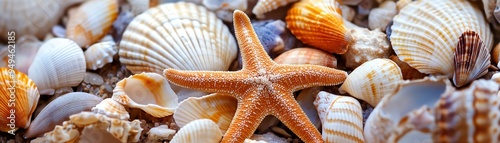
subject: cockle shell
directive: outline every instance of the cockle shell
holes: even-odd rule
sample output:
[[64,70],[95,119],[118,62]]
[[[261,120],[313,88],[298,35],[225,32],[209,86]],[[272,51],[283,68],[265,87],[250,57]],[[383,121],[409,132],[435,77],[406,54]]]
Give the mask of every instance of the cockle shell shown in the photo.
[[428,0],[420,0],[410,3],[402,9],[399,14],[395,16],[393,20],[392,31],[390,38],[391,43],[395,52],[402,61],[407,63],[412,67],[423,73],[437,75],[447,75],[450,79],[453,75],[453,54],[458,41],[461,34],[467,30],[476,31],[480,36],[488,50],[491,50],[493,40],[493,36],[489,25],[479,10],[472,6],[470,2],[462,0],[442,0],[438,1]]
[[116,19],[118,15],[118,0],[88,0],[81,5],[73,12],[69,13],[69,19],[68,23],[66,27],[66,37],[73,40],[81,47],[87,47],[98,41],[106,35],[111,28],[113,23]]
[[105,115],[112,118],[115,118],[123,120],[127,120],[131,117],[130,116],[128,112],[125,108],[124,106],[123,106],[119,103],[111,98],[107,98],[103,100],[98,104],[94,106],[96,107],[92,107],[91,111],[96,113]]
[[362,111],[360,103],[355,99],[351,97],[334,95],[324,91],[322,91],[317,94],[314,104],[317,108],[320,118],[322,121],[322,133],[323,141],[328,143],[339,142],[345,143],[350,142],[364,143],[365,141],[363,134],[363,122]]
[[0,5],[2,5],[0,12],[3,16],[0,16],[0,36],[0,41],[7,41],[9,36],[8,32],[14,32],[16,37],[21,37],[25,35],[33,35],[41,39],[49,33],[51,29],[60,19],[65,9],[70,6],[85,1],[83,0],[18,0],[0,0]]
[[251,12],[257,16],[257,18],[261,19],[265,18],[264,15],[266,13],[276,9],[279,7],[284,6],[291,3],[298,1],[299,0],[259,0]]
[[465,31],[459,38],[457,47],[455,48],[454,63],[454,71],[453,80],[454,84],[458,87],[465,85],[479,77],[486,74],[490,65],[490,55],[489,50],[484,46],[483,42],[477,33],[473,31]]
[[399,82],[403,80],[402,74],[400,69],[397,64],[392,61],[388,59],[375,59],[364,63],[352,71],[342,85],[339,90],[342,94],[346,92],[353,96],[366,102],[373,106],[377,106],[380,100],[386,95],[394,92]]
[[26,138],[30,138],[43,135],[43,134],[52,130],[55,126],[60,124],[69,119],[71,115],[79,113],[83,111],[90,111],[91,108],[95,106],[103,99],[94,95],[82,92],[73,92],[61,96],[52,101],[46,106],[42,110],[36,117],[33,121],[31,126],[27,130],[24,136]]
[[199,119],[209,119],[216,123],[220,129],[221,133],[225,133],[229,126],[231,122],[236,111],[237,104],[237,100],[233,97],[224,94],[218,93],[214,93],[202,97],[194,98],[196,97],[191,97],[179,103],[179,105],[175,112],[173,116],[177,125],[182,128],[192,121]]
[[179,2],[163,4],[148,10],[135,18],[129,25],[125,31],[119,47],[120,62],[126,65],[128,69],[134,73],[147,72],[153,72],[161,74],[167,68],[172,68],[182,70],[201,70],[222,71],[228,69],[232,61],[236,58],[237,46],[234,38],[227,27],[214,14],[203,7],[191,3]]
[[113,93],[112,99],[120,103],[125,106],[133,108],[138,108],[155,117],[163,117],[171,115],[174,111],[178,104],[178,100],[176,95],[170,86],[167,80],[162,76],[158,74],[154,73],[143,73],[139,74],[136,74],[122,80],[117,83]]
[[0,131],[5,132],[15,135],[15,131],[19,128],[26,128],[30,125],[31,121],[31,117],[37,105],[38,101],[40,95],[35,84],[28,76],[23,73],[13,69],[7,68],[0,68],[0,97],[2,102],[0,102],[0,116],[3,118],[0,118]]
[[38,50],[43,43],[43,42],[40,41],[35,37],[31,35],[26,35],[16,40],[15,44],[11,44],[6,47],[6,48],[1,50],[0,53],[0,57],[2,58],[0,63],[0,67],[9,67],[9,61],[10,57],[14,56],[13,61],[10,62],[16,62],[10,65],[15,65],[14,69],[18,70],[23,73],[27,74],[30,66],[33,62]]
[[337,0],[302,0],[302,1],[295,3],[288,13],[286,17],[287,26],[298,39],[305,43],[332,53],[342,54],[346,52],[349,44],[353,42],[353,38],[350,32],[344,25],[343,19],[341,16],[341,12],[340,5]]
[[113,56],[117,53],[117,49],[116,45],[114,41],[106,41],[108,42],[103,42],[97,43],[91,46],[84,52],[86,63],[87,70],[88,69],[95,70],[99,68],[102,68],[105,64],[110,63],[113,61]]
[[84,79],[85,73],[85,59],[84,54],[82,50],[76,43],[71,40],[64,38],[53,38],[42,45],[39,50],[33,62],[28,71],[29,76],[36,84],[41,95],[45,94],[52,95],[55,91],[57,89],[64,87],[70,87],[78,85]]
[[324,51],[312,48],[300,47],[302,48],[295,48],[287,51],[281,54],[273,60],[277,63],[282,64],[311,64],[324,66],[332,68],[336,68],[337,66],[337,59],[331,54]]
[[193,121],[189,123],[185,126],[181,128],[171,141],[171,143],[199,143],[203,142],[208,143],[219,143],[222,138],[222,133],[218,127],[216,123],[209,119],[199,119]]

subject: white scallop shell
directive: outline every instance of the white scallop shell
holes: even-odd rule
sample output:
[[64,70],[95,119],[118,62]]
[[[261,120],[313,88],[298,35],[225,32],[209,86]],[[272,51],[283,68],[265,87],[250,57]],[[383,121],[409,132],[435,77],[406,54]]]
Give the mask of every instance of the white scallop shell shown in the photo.
[[469,1],[461,0],[441,0],[437,1],[431,0],[420,0],[407,4],[393,19],[392,31],[390,38],[391,43],[395,52],[402,61],[407,63],[412,67],[423,73],[430,74],[436,74],[445,75],[449,77],[453,76],[453,55],[459,36],[468,29],[479,33],[489,51],[492,47],[493,37],[490,27],[483,16],[481,11],[473,6]]
[[84,53],[86,61],[87,69],[95,70],[99,68],[102,68],[105,64],[110,63],[113,61],[113,56],[117,53],[117,49],[116,45],[114,41],[106,41],[108,42],[103,42],[97,43],[89,47]]
[[227,27],[214,14],[203,7],[191,3],[179,2],[177,3],[166,3],[149,9],[142,14],[136,17],[128,26],[123,35],[119,48],[120,62],[126,65],[128,69],[134,73],[147,72],[153,72],[161,74],[167,68],[171,68],[183,70],[199,70],[222,71],[228,69],[232,61],[236,58],[237,46],[234,38]]
[[185,126],[181,128],[171,141],[171,143],[202,143],[200,142],[207,143],[219,143],[222,138],[222,133],[219,129],[217,125],[212,120],[206,119],[200,119],[192,121]]
[[56,89],[64,87],[70,87],[78,85],[84,78],[85,74],[85,58],[82,50],[76,43],[71,40],[64,38],[53,38],[42,45],[39,50],[33,62],[28,71],[28,75],[36,84],[41,94],[47,94],[52,95]]

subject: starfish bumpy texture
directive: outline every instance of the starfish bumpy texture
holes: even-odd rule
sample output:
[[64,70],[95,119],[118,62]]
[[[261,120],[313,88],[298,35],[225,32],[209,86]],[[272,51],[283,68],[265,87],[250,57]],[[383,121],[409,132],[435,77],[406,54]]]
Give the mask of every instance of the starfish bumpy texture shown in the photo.
[[300,138],[306,142],[323,142],[321,135],[308,118],[294,98],[293,93],[295,91],[314,86],[328,86],[341,84],[347,78],[347,72],[317,65],[293,65],[277,64],[268,56],[256,35],[249,19],[242,11],[236,10],[233,16],[234,20],[235,34],[241,51],[243,67],[240,71],[183,71],[172,69],[166,69],[164,72],[165,77],[173,83],[182,87],[190,88],[207,92],[214,92],[225,93],[238,99],[238,105],[236,113],[222,141],[224,143],[240,143],[251,136],[265,116],[272,115],[276,117],[295,133]]

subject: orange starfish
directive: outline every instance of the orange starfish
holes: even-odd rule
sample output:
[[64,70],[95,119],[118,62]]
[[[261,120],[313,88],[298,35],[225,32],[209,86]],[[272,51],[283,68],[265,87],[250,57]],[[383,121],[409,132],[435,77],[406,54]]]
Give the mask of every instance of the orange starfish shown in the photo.
[[166,69],[164,72],[165,77],[174,84],[184,87],[209,92],[215,92],[226,93],[231,96],[235,97],[238,101],[238,105],[236,113],[222,141],[224,143],[240,143],[251,136],[265,116],[272,115],[276,117],[281,121],[305,142],[323,142],[321,135],[305,114],[293,96],[293,92],[302,89],[313,86],[327,86],[340,84],[347,78],[347,72],[317,65],[293,65],[277,64],[268,56],[255,33],[248,17],[242,11],[236,10],[233,15],[234,20],[235,34],[240,47],[242,57],[243,69],[234,72],[224,71],[181,71],[173,69]]

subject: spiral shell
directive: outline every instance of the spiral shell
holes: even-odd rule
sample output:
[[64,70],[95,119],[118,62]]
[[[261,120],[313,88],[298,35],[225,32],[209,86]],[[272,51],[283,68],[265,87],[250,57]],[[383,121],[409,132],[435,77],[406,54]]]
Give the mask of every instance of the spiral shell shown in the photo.
[[110,63],[113,61],[113,56],[117,53],[117,49],[116,45],[114,41],[106,41],[108,42],[103,42],[97,43],[88,48],[84,53],[86,61],[86,65],[87,69],[90,69],[95,70],[99,68],[102,68],[105,64]]
[[212,120],[206,119],[199,119],[189,123],[185,126],[181,128],[171,141],[171,143],[201,143],[199,142],[215,143],[219,142],[222,138],[222,134],[217,125]]
[[334,68],[338,67],[337,66],[337,59],[331,54],[317,49],[311,48],[307,48],[303,47],[305,48],[295,48],[287,51],[281,54],[273,60],[277,63],[282,64],[311,64],[324,66]]

